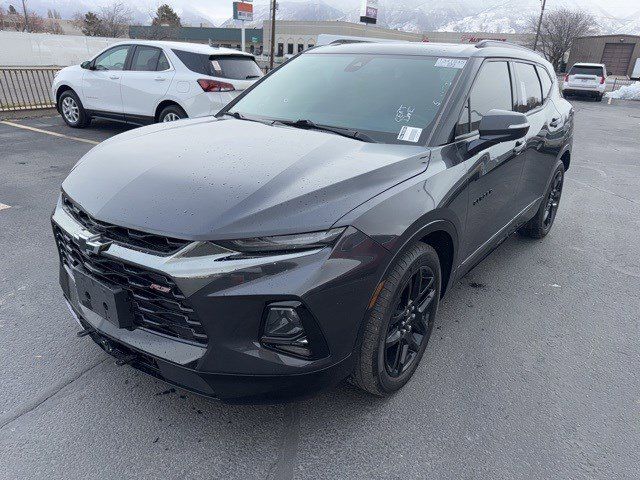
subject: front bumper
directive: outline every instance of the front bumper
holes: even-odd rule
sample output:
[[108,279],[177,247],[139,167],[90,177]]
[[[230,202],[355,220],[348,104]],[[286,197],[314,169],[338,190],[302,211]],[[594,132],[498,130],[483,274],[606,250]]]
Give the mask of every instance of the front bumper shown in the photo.
[[[129,356],[132,366],[163,380],[194,392],[232,402],[276,401],[309,394],[343,380],[352,369],[352,354],[367,307],[389,253],[360,231],[350,227],[334,247],[283,255],[245,259],[226,259],[219,256],[191,257],[180,252],[170,256],[149,254],[114,243],[97,255],[168,277],[176,284],[197,313],[208,338],[206,345],[139,327],[132,329],[119,328],[87,308],[79,301],[72,269],[61,263],[60,280],[68,303],[76,318],[103,349],[115,356]],[[326,354],[320,358],[307,359],[286,354],[264,346],[260,342],[263,313],[269,302],[299,300],[312,315],[326,343]],[[53,225],[71,238],[81,238],[90,234],[59,204],[52,217]]]

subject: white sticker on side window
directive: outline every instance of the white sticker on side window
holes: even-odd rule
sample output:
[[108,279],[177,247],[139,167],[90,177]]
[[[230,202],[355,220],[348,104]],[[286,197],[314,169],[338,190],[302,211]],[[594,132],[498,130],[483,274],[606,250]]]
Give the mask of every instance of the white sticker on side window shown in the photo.
[[406,126],[403,126],[400,131],[398,136],[398,140],[406,141],[415,143],[418,142],[423,130],[424,129]]
[[435,67],[441,67],[461,69],[466,65],[466,60],[457,58],[438,58],[435,63]]

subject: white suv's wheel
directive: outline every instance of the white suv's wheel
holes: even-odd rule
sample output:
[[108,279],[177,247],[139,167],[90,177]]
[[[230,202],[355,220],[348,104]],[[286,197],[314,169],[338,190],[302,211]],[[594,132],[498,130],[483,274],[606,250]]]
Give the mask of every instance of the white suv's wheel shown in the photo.
[[176,105],[169,105],[162,110],[158,118],[158,122],[170,122],[186,118],[188,117],[185,111],[180,107]]
[[59,102],[59,110],[62,117],[66,124],[74,128],[81,128],[89,125],[90,119],[83,108],[82,104],[76,94],[71,90],[67,90],[60,95]]

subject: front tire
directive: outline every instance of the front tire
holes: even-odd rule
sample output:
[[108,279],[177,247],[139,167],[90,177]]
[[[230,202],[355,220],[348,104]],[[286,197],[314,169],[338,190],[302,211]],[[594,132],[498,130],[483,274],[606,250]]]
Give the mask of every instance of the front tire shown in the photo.
[[67,125],[73,128],[83,128],[89,125],[91,119],[85,111],[81,102],[76,93],[72,90],[65,90],[60,96],[58,101],[60,114]]
[[548,234],[552,227],[558,210],[562,192],[565,171],[564,166],[561,162],[556,168],[551,182],[536,214],[532,219],[518,230],[522,235],[539,239],[543,238]]
[[184,110],[180,106],[176,105],[169,105],[162,110],[158,118],[158,122],[162,123],[165,122],[170,122],[186,118],[188,118],[188,116]]
[[384,280],[384,285],[367,316],[361,341],[356,352],[356,366],[350,380],[353,384],[370,393],[379,396],[386,396],[402,388],[413,375],[424,353],[433,328],[440,298],[441,278],[439,258],[433,247],[418,241],[398,259]]

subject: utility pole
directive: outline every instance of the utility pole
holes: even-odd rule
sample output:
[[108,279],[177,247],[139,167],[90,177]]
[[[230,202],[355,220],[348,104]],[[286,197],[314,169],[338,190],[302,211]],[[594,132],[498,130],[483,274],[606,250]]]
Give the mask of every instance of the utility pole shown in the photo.
[[275,41],[275,32],[276,18],[277,0],[271,0],[271,22],[270,57],[270,70],[274,69],[274,63]]
[[243,20],[241,20],[241,51],[244,52],[245,52],[245,21]]
[[22,3],[25,20],[25,31],[28,32],[29,32],[28,20],[27,11],[26,7],[25,0],[22,0]]
[[537,48],[541,27],[541,25],[546,4],[546,0],[542,0],[542,5],[539,19],[536,32],[533,49],[535,51]]

